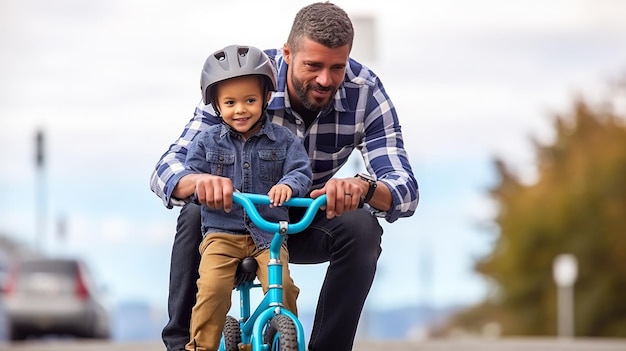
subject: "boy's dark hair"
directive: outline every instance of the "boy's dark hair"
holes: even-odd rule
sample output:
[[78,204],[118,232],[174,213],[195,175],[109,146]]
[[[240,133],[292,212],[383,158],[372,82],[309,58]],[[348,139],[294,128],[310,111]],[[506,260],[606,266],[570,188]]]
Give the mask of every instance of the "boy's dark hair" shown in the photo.
[[295,52],[299,51],[299,46],[302,39],[307,38],[330,48],[335,48],[343,46],[347,44],[352,47],[354,35],[354,30],[350,19],[345,11],[336,5],[329,2],[317,2],[303,8],[296,14],[287,42],[288,46]]

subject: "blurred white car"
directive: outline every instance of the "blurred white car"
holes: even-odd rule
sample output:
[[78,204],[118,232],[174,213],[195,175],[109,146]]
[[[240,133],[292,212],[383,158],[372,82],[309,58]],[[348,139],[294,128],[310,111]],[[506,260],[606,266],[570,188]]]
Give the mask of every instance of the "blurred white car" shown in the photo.
[[38,258],[34,259],[19,260],[12,265],[4,282],[3,296],[10,340],[21,340],[31,335],[37,336],[47,334],[70,335],[83,338],[110,338],[110,320],[108,311],[99,294],[93,285],[92,278],[85,265],[82,261],[75,259]]

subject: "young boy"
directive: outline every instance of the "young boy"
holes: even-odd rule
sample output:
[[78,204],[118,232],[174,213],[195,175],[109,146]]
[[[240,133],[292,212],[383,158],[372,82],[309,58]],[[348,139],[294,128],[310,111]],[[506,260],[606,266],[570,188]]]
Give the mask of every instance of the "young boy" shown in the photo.
[[[201,258],[196,303],[192,311],[189,342],[186,346],[186,350],[217,350],[225,319],[231,304],[231,297],[237,265],[244,257],[254,257],[258,263],[257,276],[267,292],[267,266],[269,258],[269,247],[273,234],[261,230],[253,225],[241,206],[235,204],[228,209],[217,198],[232,198],[233,189],[249,193],[267,194],[271,201],[271,206],[257,206],[260,214],[269,221],[277,222],[289,220],[287,208],[280,206],[292,197],[302,197],[306,195],[312,182],[312,174],[309,158],[300,140],[286,128],[269,122],[265,110],[276,85],[275,66],[262,51],[254,47],[233,45],[217,51],[206,59],[201,78],[201,86],[204,105],[210,105],[222,123],[210,127],[199,134],[191,143],[184,166],[193,173],[221,177],[221,196],[204,193],[194,193],[189,200],[202,204],[201,216],[203,241],[200,246]],[[283,290],[285,307],[297,315],[296,301],[299,291],[289,274],[288,266],[289,258],[285,244],[282,249],[280,258],[283,263]],[[207,198],[214,199],[208,203]]]

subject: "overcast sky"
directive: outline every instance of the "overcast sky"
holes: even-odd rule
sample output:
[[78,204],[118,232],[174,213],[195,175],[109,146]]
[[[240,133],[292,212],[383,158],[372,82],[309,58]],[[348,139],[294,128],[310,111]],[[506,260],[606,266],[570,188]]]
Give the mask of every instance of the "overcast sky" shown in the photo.
[[[26,244],[56,255],[83,255],[115,300],[139,299],[164,307],[166,302],[169,258],[178,210],[166,210],[149,189],[149,176],[158,158],[181,132],[199,100],[199,72],[207,54],[232,43],[256,45],[262,48],[280,47],[286,39],[294,14],[309,1],[244,1],[219,3],[214,1],[70,0],[5,0],[0,3],[0,156],[3,165],[0,174],[0,231]],[[618,0],[540,0],[520,1],[470,0],[393,2],[344,0],[335,2],[346,9],[357,25],[357,44],[353,52],[380,76],[399,113],[406,144],[423,197],[415,216],[386,226],[380,269],[367,306],[382,308],[428,303],[441,306],[479,301],[487,290],[483,280],[471,272],[474,259],[488,253],[493,235],[486,225],[494,210],[485,190],[496,182],[491,163],[493,155],[503,157],[527,179],[532,179],[533,157],[529,137],[550,141],[550,115],[567,111],[575,95],[601,96],[608,80],[626,72],[626,3]],[[294,267],[294,278],[301,289],[301,309],[313,309],[325,266]],[[34,165],[34,133],[38,127],[46,132],[45,197],[35,195],[37,179]],[[48,224],[45,234],[35,234],[37,201],[45,205]],[[64,218],[68,226],[65,238],[57,238],[56,222]],[[357,157],[344,174],[352,175],[359,166]]]

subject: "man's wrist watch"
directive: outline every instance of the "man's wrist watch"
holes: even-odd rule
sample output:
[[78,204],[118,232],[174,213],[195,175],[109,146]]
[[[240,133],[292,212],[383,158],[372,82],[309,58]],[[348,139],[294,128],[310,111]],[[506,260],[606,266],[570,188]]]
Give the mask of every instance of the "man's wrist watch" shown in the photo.
[[374,194],[377,184],[376,179],[370,175],[365,173],[359,173],[354,176],[356,177],[363,180],[367,182],[369,186],[368,190],[364,197],[362,198],[362,202],[364,203],[368,203],[372,198]]

